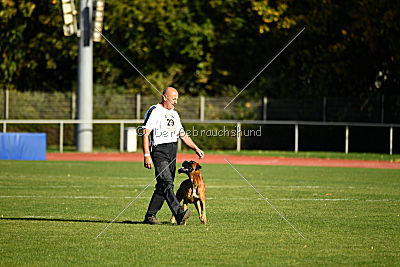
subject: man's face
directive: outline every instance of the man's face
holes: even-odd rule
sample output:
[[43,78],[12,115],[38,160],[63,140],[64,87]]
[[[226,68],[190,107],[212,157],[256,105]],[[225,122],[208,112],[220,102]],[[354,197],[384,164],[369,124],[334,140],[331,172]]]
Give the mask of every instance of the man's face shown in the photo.
[[169,90],[171,91],[167,91],[163,97],[164,99],[165,104],[166,102],[167,109],[171,109],[177,104],[178,98],[178,93],[177,91]]

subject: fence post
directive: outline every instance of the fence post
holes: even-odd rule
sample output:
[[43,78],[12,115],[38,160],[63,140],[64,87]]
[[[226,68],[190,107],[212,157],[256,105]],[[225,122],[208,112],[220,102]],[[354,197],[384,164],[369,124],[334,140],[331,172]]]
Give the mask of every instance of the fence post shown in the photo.
[[140,120],[138,119],[140,119],[141,107],[141,95],[142,94],[138,93],[136,95],[136,119]]
[[323,122],[327,121],[326,120],[326,116],[327,102],[327,97],[325,96],[323,96]]
[[298,125],[296,122],[295,127],[295,151],[297,154],[298,150],[298,146],[299,134]]
[[349,127],[350,126],[346,125],[345,136],[345,154],[348,154],[349,148]]
[[263,120],[267,120],[267,109],[268,99],[265,95],[263,98]]
[[3,133],[6,133],[6,123],[4,120],[3,125]]
[[200,121],[204,121],[204,117],[205,105],[205,98],[202,94],[200,97]]
[[393,151],[393,126],[391,126],[390,129],[390,155],[392,155]]
[[5,97],[4,104],[5,102],[4,111],[4,116],[6,120],[9,119],[9,91],[7,88],[5,91]]
[[382,95],[381,100],[381,123],[384,123],[384,95]]
[[72,91],[71,98],[71,119],[75,119],[76,117],[76,92],[74,91]]
[[63,153],[63,137],[64,127],[64,123],[62,122],[60,122],[60,131],[59,136],[60,134],[59,139],[59,149],[60,153]]
[[241,151],[241,123],[239,122],[237,122],[237,145],[236,149],[237,151]]
[[120,125],[120,152],[123,152],[124,150],[124,122],[121,122]]

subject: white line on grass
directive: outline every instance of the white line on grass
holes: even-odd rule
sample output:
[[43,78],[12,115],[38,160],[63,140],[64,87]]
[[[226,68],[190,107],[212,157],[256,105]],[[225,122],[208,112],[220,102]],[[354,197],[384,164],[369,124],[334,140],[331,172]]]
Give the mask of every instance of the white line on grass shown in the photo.
[[[48,185],[44,186],[36,185],[31,186],[21,185],[16,185],[0,186],[0,188],[9,189],[52,189],[75,188],[91,188],[96,187],[96,188],[100,187],[109,188],[107,187],[116,188],[141,188],[147,186],[140,184],[136,185],[128,184],[122,185],[88,185],[84,186],[80,185],[81,186],[73,185],[59,185],[61,186],[56,185],[52,186]],[[273,188],[286,189],[284,188],[290,189],[294,188],[295,189],[321,189],[326,188],[338,190],[339,189],[355,189],[351,186],[347,187],[319,186],[309,186],[307,185],[303,186],[281,185],[259,185],[258,188]],[[243,185],[208,185],[207,188],[247,188],[247,186]]]
[[113,198],[115,197],[99,196],[54,196],[36,195],[30,195],[32,196],[26,195],[22,195],[12,196],[2,195],[0,198],[41,198],[60,199],[102,199]]
[[[0,198],[39,198],[62,199],[130,199],[134,198],[141,199],[150,199],[150,197],[139,197],[123,196],[119,197],[101,196],[57,196],[35,195],[0,195]],[[371,202],[400,202],[400,199],[367,199],[345,198],[270,198],[270,200],[285,201],[350,201]],[[256,201],[265,200],[262,198],[241,198],[235,197],[231,198],[227,197],[206,197],[207,200],[230,200],[228,201],[237,200],[241,200]]]
[[[351,201],[372,202],[400,202],[400,199],[370,199],[348,198],[270,198],[270,200],[287,201]],[[0,196],[0,198],[40,198],[63,199],[131,199],[135,197],[125,196],[119,197],[97,196],[48,196],[38,195],[36,196]],[[261,200],[265,199],[261,198],[237,197],[206,197],[207,200],[230,200],[228,201],[237,200],[246,200],[250,201]],[[150,199],[150,197],[137,197],[135,198],[142,199]]]
[[[68,216],[68,218],[62,215],[57,216],[51,215],[28,215],[24,216],[21,216],[16,219],[22,218],[25,219],[33,218],[31,219],[63,219],[67,220],[76,219],[87,219],[85,220],[93,219],[97,219],[97,217],[89,216]],[[5,216],[7,215],[2,215],[1,214],[2,218],[8,218],[15,219],[17,218],[9,217]]]
[[[282,185],[260,185],[257,187],[268,188],[276,188],[283,189],[287,188],[289,189],[293,188],[300,189],[319,189],[328,188],[337,190],[338,189],[353,189],[355,188],[351,186],[347,187],[343,187],[325,186],[314,186],[306,185],[302,186]],[[208,185],[207,188],[247,188],[247,186],[235,185]]]
[[305,30],[305,27],[303,27],[303,29],[293,38],[291,40],[284,48],[280,50],[280,51],[265,67],[260,71],[258,73],[239,93],[223,108],[225,109],[243,92],[260,74],[278,57],[298,36]]
[[223,159],[241,176],[256,192],[272,207],[281,217],[282,218],[298,233],[303,239],[305,239],[304,235],[291,223],[276,209],[274,205],[270,203],[270,201],[266,198],[250,183],[235,167],[225,158]]
[[[97,179],[99,178],[104,179],[111,179],[113,180],[117,178],[117,179],[124,180],[133,180],[131,179],[140,180],[148,180],[148,177],[144,177],[140,176],[132,178],[133,177],[126,177],[98,176],[89,176],[69,175],[71,176],[65,175],[49,175],[45,177],[48,178],[58,178],[77,179],[86,179],[84,180]],[[5,179],[9,178],[16,179],[18,178],[23,179],[39,179],[44,178],[41,176],[36,176],[38,177],[32,176],[26,176],[12,175],[8,176],[0,175],[0,179]]]
[[[277,198],[270,198],[270,200],[285,201],[330,201],[334,202],[339,201],[350,201],[371,202],[400,202],[400,199],[365,199],[345,198],[337,198],[333,199],[325,198]],[[228,200],[226,201],[238,200],[259,201],[264,200],[266,199],[260,198],[224,198],[208,197],[205,199],[212,200]]]
[[9,189],[56,189],[75,188],[81,189],[84,188],[97,188],[102,187],[109,188],[107,187],[116,188],[141,188],[145,186],[146,185],[94,185],[78,186],[74,185],[62,186],[56,186],[58,185],[52,186],[45,186],[35,185],[31,186],[19,185],[10,185],[8,186],[0,186],[0,188]]

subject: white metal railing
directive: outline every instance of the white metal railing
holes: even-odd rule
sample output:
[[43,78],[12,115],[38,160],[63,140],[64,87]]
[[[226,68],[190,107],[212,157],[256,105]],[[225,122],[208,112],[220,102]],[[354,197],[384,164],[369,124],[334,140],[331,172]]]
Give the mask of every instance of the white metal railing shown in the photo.
[[[349,151],[349,137],[350,127],[381,127],[389,129],[389,141],[390,155],[393,155],[393,128],[400,128],[400,124],[368,123],[342,122],[294,121],[279,121],[257,120],[244,120],[240,121],[232,120],[182,120],[182,123],[207,124],[235,124],[239,133],[242,124],[267,125],[294,125],[294,145],[295,143],[294,151],[299,152],[299,125],[322,126],[345,126],[345,150],[346,155]],[[60,152],[63,152],[64,124],[80,124],[84,123],[101,124],[120,124],[120,151],[124,152],[124,128],[125,124],[142,124],[144,120],[138,119],[105,119],[83,120],[74,120],[70,119],[66,120],[26,120],[23,119],[19,120],[0,120],[0,122],[3,126],[3,132],[6,133],[7,128],[7,124],[59,124],[59,142]],[[237,134],[236,143],[237,152],[241,150],[241,135]]]

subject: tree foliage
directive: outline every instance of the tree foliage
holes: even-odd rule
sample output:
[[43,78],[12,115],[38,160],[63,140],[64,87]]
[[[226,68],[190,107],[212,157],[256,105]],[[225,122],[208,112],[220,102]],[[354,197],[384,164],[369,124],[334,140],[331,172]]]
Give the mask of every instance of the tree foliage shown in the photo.
[[[251,98],[266,95],[273,97],[303,97],[328,95],[357,96],[398,93],[400,72],[399,38],[400,34],[399,3],[391,1],[353,0],[342,2],[330,0],[295,1],[291,0],[211,0],[207,1],[193,0],[107,0],[106,5],[103,34],[159,89],[172,84],[185,94],[235,95],[305,26],[305,31],[253,82],[241,96]],[[58,1],[0,0],[0,47],[1,63],[0,84],[3,88],[23,90],[70,91],[75,85],[77,65],[77,37],[64,37],[62,31],[62,19]],[[94,68],[95,90],[102,92],[134,92],[152,93],[151,87],[104,39],[99,43],[94,44]]]
[[0,66],[1,70],[0,77],[0,84],[5,88],[23,90],[70,90],[72,82],[76,76],[76,66],[77,44],[74,39],[63,38],[62,33],[62,20],[59,7],[46,1],[23,1],[2,0],[0,10],[0,51],[1,59]]

